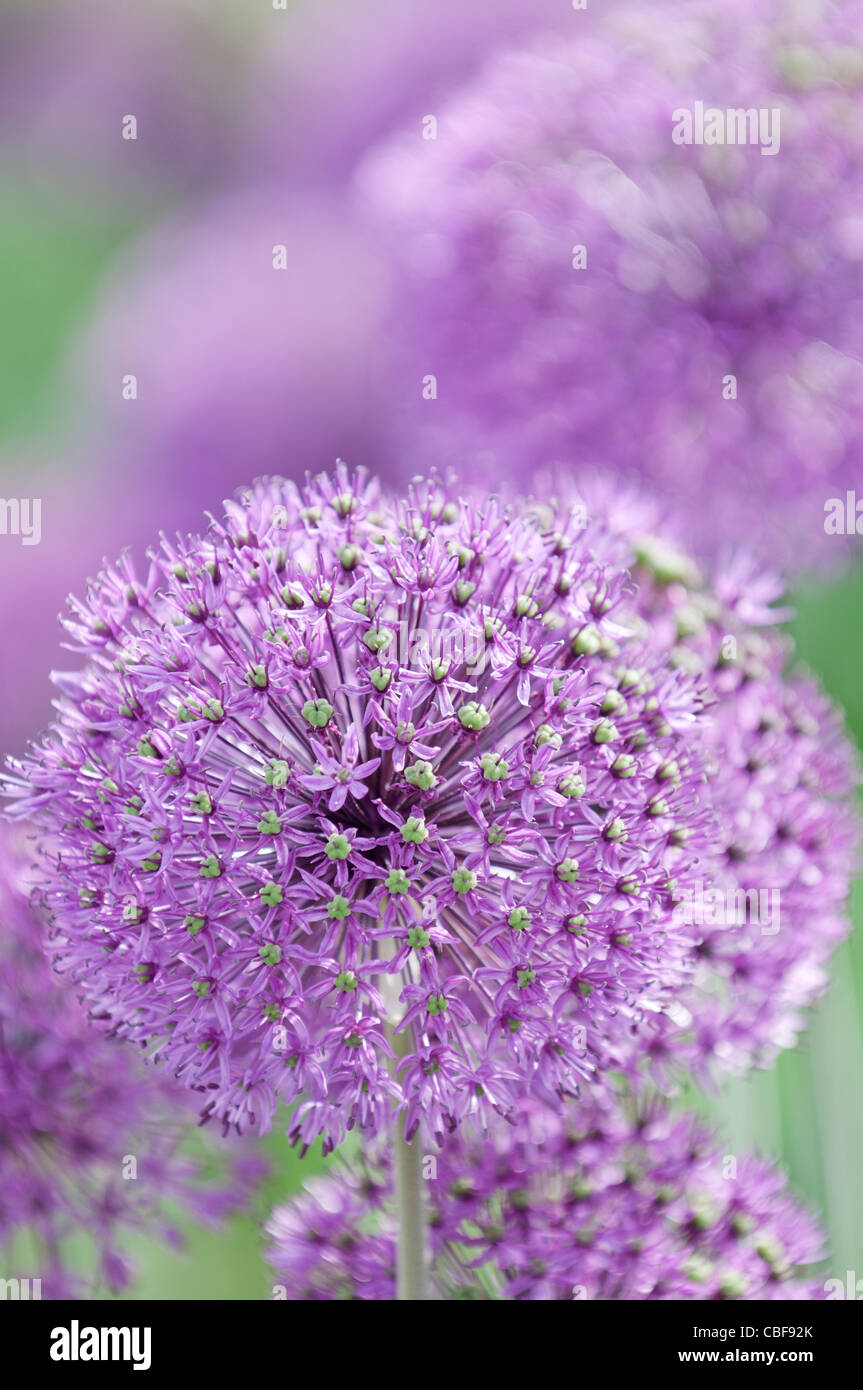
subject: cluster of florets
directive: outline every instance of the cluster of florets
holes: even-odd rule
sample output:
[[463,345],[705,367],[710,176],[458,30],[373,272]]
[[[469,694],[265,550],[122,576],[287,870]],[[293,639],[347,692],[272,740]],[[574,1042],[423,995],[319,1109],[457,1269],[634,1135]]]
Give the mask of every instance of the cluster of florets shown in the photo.
[[527,1089],[556,1098],[613,1058],[641,1015],[675,997],[692,968],[693,933],[671,923],[675,887],[692,881],[709,839],[699,735],[702,687],[627,623],[631,588],[625,568],[600,561],[580,515],[561,507],[549,528],[528,508],[456,501],[436,486],[419,486],[400,504],[343,467],[306,487],[268,481],[244,493],[204,537],[164,543],[141,579],[127,559],[104,573],[66,623],[87,664],[62,678],[56,724],[19,770],[30,784],[21,808],[38,819],[45,846],[43,879],[58,965],[117,1033],[141,1045],[205,1098],[205,1112],[229,1124],[267,1126],[278,1101],[296,1101],[292,1138],[337,1143],[351,1125],[374,1131],[400,1110],[411,1134],[422,1116],[438,1136],[472,1113],[485,1123]]
[[860,820],[855,800],[860,766],[838,713],[810,675],[786,673],[791,643],[775,629],[789,612],[776,606],[782,586],[741,554],[717,566],[709,588],[690,559],[657,528],[650,532],[651,509],[639,498],[613,499],[599,494],[591,502],[618,543],[613,560],[633,570],[639,614],[658,648],[666,648],[670,665],[685,669],[708,686],[709,718],[700,721],[713,820],[713,844],[695,891],[682,884],[675,905],[675,920],[698,936],[696,971],[674,1006],[645,1016],[634,1051],[636,1063],[648,1052],[658,1074],[688,1066],[700,1071],[718,1066],[739,1072],[752,1065],[769,1065],[781,1049],[792,1046],[805,1022],[804,1012],[826,988],[828,957],[851,928],[846,903],[859,856]]
[[[189,1115],[186,1093],[105,1036],[103,1027],[88,1022],[69,993],[51,974],[43,954],[43,924],[30,907],[20,866],[5,840],[0,847],[0,1235],[4,1277],[42,1281],[31,1297],[70,1298],[102,1288],[116,1293],[128,1283],[132,1267],[123,1248],[125,1235],[143,1233],[180,1244],[176,1213],[184,1210],[196,1220],[211,1223],[244,1203],[264,1167],[253,1155],[242,1156],[208,1186],[201,1162],[183,1154],[179,1146]],[[92,1260],[82,1260],[81,1232],[92,1242]],[[67,1244],[72,1235],[78,1237],[73,1253]]]
[[[571,37],[554,35],[491,59],[483,72],[436,111],[436,139],[422,139],[415,125],[368,157],[361,190],[396,267],[393,313],[400,412],[414,460],[447,460],[498,480],[559,463],[577,478],[593,465],[636,479],[676,502],[694,548],[714,555],[728,537],[745,537],[796,569],[805,561],[839,556],[843,542],[825,532],[825,502],[855,485],[863,449],[863,346],[859,310],[863,278],[861,97],[863,77],[859,0],[820,6],[698,0],[647,9],[636,1],[588,8]],[[433,410],[419,396],[426,373],[439,383]]]
[[[466,1131],[453,1136],[440,1154],[430,1152],[425,1159],[433,1297],[448,1299],[630,1300],[807,1299],[824,1295],[823,1286],[805,1270],[823,1257],[822,1237],[814,1220],[789,1196],[782,1175],[762,1160],[723,1152],[713,1135],[689,1116],[674,1116],[656,1102],[627,1107],[599,1092],[589,1102],[572,1105],[561,1115],[533,1102],[521,1104],[514,1124],[497,1121],[487,1141],[477,1141]],[[276,1296],[293,1300],[385,1300],[394,1298],[397,1232],[390,1156],[377,1148],[307,1185],[306,1192],[274,1212],[267,1227]]]

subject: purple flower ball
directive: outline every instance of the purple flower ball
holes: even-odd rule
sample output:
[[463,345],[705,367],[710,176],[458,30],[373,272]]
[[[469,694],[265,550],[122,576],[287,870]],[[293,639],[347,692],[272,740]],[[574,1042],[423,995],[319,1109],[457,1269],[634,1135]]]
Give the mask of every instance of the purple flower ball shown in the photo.
[[633,632],[628,571],[600,554],[617,539],[563,504],[549,524],[528,507],[461,501],[437,484],[416,486],[404,503],[342,466],[301,489],[280,481],[260,483],[239,497],[204,536],[165,540],[141,577],[127,559],[105,572],[66,622],[84,669],[61,677],[56,725],[19,768],[22,811],[38,820],[44,847],[43,877],[58,964],[118,1033],[139,1044],[203,1097],[205,1113],[237,1126],[269,1127],[278,1101],[299,1101],[290,1138],[333,1146],[353,1125],[375,1132],[401,1111],[409,1137],[423,1118],[439,1137],[466,1117],[509,1111],[519,1089],[557,1098],[617,1057],[644,1014],[671,1003],[692,973],[695,933],[671,923],[677,885],[694,883],[710,848],[701,735],[705,691],[649,634]]
[[[570,41],[556,35],[491,60],[482,75],[437,109],[432,132],[413,126],[369,156],[359,180],[360,203],[380,229],[396,272],[392,311],[394,404],[414,454],[424,441],[429,457],[497,479],[556,464],[580,475],[587,463],[645,485],[676,504],[696,552],[713,555],[729,540],[748,542],[790,568],[839,559],[847,548],[827,503],[855,488],[863,458],[863,181],[861,8],[858,0],[789,13],[784,4],[693,0],[657,8],[627,3],[587,9]],[[697,143],[696,107],[762,112],[774,123],[752,143]],[[676,143],[686,132],[681,111],[691,115],[693,144]]]
[[657,1080],[688,1068],[703,1076],[770,1065],[780,1050],[793,1046],[806,1023],[805,1011],[826,990],[830,955],[850,930],[848,895],[860,862],[861,824],[855,795],[860,781],[859,759],[839,714],[810,674],[788,667],[794,649],[776,625],[788,618],[779,581],[742,552],[728,554],[707,574],[694,565],[656,505],[597,484],[585,489],[585,509],[601,519],[614,538],[608,558],[633,573],[639,619],[649,627],[654,644],[667,650],[669,664],[704,682],[709,717],[700,722],[712,817],[710,854],[703,859],[696,888],[680,883],[675,906],[675,920],[698,937],[695,969],[673,1007],[647,1013],[639,1026],[634,1053],[636,1067],[648,1052]]
[[530,1089],[553,1103],[610,1067],[659,1081],[766,1063],[795,1040],[804,1009],[824,990],[828,956],[847,931],[846,903],[860,830],[853,802],[858,768],[835,713],[809,678],[784,675],[789,645],[776,633],[778,584],[738,556],[707,581],[647,503],[604,493],[529,501],[461,500],[446,485],[417,483],[403,503],[342,466],[303,488],[272,480],[241,494],[205,536],[165,541],[140,580],[127,559],[105,573],[66,623],[86,667],[59,679],[62,697],[54,730],[16,771],[22,810],[40,822],[57,960],[112,1023],[205,1097],[204,1112],[227,1125],[269,1127],[278,1101],[297,1102],[289,1137],[332,1147],[354,1126],[376,1132],[402,1111],[408,1138],[424,1118],[438,1138],[468,1117],[483,1124]]
[[[714,1136],[690,1116],[675,1116],[657,1101],[625,1104],[600,1092],[589,1101],[570,1105],[562,1115],[536,1103],[521,1102],[514,1124],[498,1121],[482,1141],[463,1131],[450,1137],[442,1151],[425,1156],[431,1253],[431,1297],[446,1300],[803,1300],[825,1296],[823,1288],[807,1268],[823,1258],[823,1238],[814,1220],[787,1191],[784,1178],[768,1161],[725,1153]],[[305,1192],[273,1213],[266,1228],[277,1296],[290,1300],[394,1299],[397,1225],[390,1155],[379,1145],[307,1185]]]

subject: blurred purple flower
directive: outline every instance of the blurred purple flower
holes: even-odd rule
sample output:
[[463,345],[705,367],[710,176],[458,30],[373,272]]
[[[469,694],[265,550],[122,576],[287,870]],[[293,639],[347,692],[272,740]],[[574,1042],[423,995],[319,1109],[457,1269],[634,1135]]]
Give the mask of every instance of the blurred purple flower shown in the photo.
[[[522,1102],[515,1124],[495,1121],[491,1133],[479,1140],[463,1132],[450,1137],[442,1152],[427,1157],[432,1296],[448,1300],[804,1300],[826,1296],[807,1268],[823,1257],[823,1238],[814,1220],[787,1191],[784,1177],[765,1160],[723,1153],[714,1136],[690,1116],[675,1117],[659,1103],[643,1101],[634,1106],[601,1095],[568,1107],[563,1117],[536,1103]],[[280,1294],[290,1300],[391,1300],[395,1297],[396,1223],[390,1156],[378,1147],[306,1186],[306,1192],[275,1211],[268,1224],[269,1258]]]
[[[298,478],[323,464],[330,465],[350,446],[352,464],[371,463],[384,407],[379,332],[383,271],[356,227],[347,226],[337,203],[324,197],[298,198],[271,186],[214,200],[193,216],[160,226],[117,266],[89,331],[77,346],[68,373],[95,424],[92,446],[118,489],[126,484],[137,493],[171,496],[171,526],[193,526],[205,507],[214,507],[252,476],[274,471]],[[136,399],[124,399],[121,384],[133,375]]]
[[[102,1286],[115,1293],[127,1285],[135,1272],[123,1248],[128,1234],[154,1235],[176,1246],[183,1242],[175,1222],[177,1208],[199,1222],[214,1223],[245,1204],[264,1165],[248,1154],[230,1159],[230,1167],[205,1184],[200,1162],[183,1155],[179,1146],[189,1114],[184,1092],[146,1067],[131,1051],[108,1039],[101,1022],[87,1022],[73,996],[54,978],[42,953],[43,924],[30,904],[18,850],[13,850],[7,830],[0,845],[0,1244],[5,1253],[4,1278],[41,1278],[41,1297],[54,1299],[86,1296]],[[28,1235],[35,1243],[34,1262],[20,1269],[11,1267],[15,1237]],[[92,1242],[92,1269],[85,1274],[79,1251],[71,1257],[66,1242],[83,1234]]]
[[694,567],[653,505],[602,485],[586,490],[590,510],[600,515],[620,543],[612,561],[633,570],[640,618],[650,626],[655,644],[666,646],[671,665],[707,682],[711,717],[701,724],[713,815],[712,851],[695,894],[681,884],[675,913],[683,927],[698,929],[697,970],[673,1008],[646,1015],[634,1049],[637,1067],[646,1044],[657,1076],[686,1067],[708,1076],[719,1067],[735,1072],[771,1064],[780,1050],[793,1046],[806,1023],[805,1012],[827,988],[829,956],[849,932],[848,889],[860,863],[861,824],[855,798],[861,775],[857,755],[836,710],[809,674],[786,670],[793,647],[775,626],[790,615],[777,605],[783,586],[740,552],[723,558],[709,581]]
[[[729,540],[755,545],[790,567],[841,557],[846,543],[825,532],[825,502],[853,487],[863,462],[863,160],[861,7],[857,0],[790,13],[784,4],[692,0],[658,8],[628,3],[587,9],[570,44],[558,35],[493,60],[483,75],[437,112],[436,138],[425,139],[418,123],[368,158],[359,178],[359,202],[379,225],[396,273],[391,321],[393,401],[420,468],[431,459],[498,478],[558,464],[576,474],[588,464],[643,482],[677,505],[696,549],[711,554]],[[676,111],[707,106],[780,110],[781,148],[771,156],[755,145],[680,145],[671,139]],[[435,376],[437,399],[422,399],[421,383]]]
[[245,163],[264,178],[300,180],[312,184],[340,185],[368,147],[409,121],[420,123],[493,52],[535,31],[555,25],[565,34],[577,35],[582,17],[559,0],[445,0],[435,0],[434,5],[406,5],[400,0],[367,0],[361,8],[350,0],[309,1],[295,7],[267,37],[250,77],[245,124]]

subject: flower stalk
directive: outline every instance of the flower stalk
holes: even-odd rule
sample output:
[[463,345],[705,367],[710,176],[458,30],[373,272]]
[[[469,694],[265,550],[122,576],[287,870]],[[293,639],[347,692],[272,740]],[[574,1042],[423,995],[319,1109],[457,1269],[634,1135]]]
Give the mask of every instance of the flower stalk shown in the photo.
[[[394,1124],[393,1162],[397,1228],[396,1255],[396,1301],[426,1301],[428,1297],[428,1233],[423,1174],[423,1157],[417,1132],[410,1143],[405,1137],[404,1122],[402,1118]],[[411,1053],[410,1030],[397,1031],[389,1024],[389,1038],[393,1051],[393,1073],[397,1072],[400,1061]]]
[[396,1202],[398,1227],[397,1248],[397,1301],[427,1301],[427,1229],[423,1183],[421,1146],[417,1137],[409,1144],[400,1128],[397,1134],[394,1145]]

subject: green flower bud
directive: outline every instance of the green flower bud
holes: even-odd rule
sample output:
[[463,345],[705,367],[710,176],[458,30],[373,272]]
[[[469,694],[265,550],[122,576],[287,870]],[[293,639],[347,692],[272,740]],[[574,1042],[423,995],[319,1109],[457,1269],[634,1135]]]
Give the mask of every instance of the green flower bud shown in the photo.
[[506,779],[509,775],[509,765],[498,753],[484,753],[479,761],[483,777],[488,781],[495,782]]
[[458,711],[458,718],[464,728],[477,732],[487,727],[490,721],[490,716],[485,706],[475,701],[470,701]]
[[334,833],[329,836],[325,846],[325,853],[330,860],[344,860],[349,857],[351,850],[351,845],[349,840],[344,834],[338,833]]
[[263,690],[268,687],[268,679],[265,667],[261,664],[254,664],[248,671],[245,678],[246,682],[255,689]]
[[411,885],[408,877],[404,870],[395,868],[390,870],[385,881],[385,886],[390,893],[396,895],[408,894]]
[[466,580],[459,580],[454,586],[451,592],[452,599],[457,605],[462,606],[466,604],[476,589],[476,584]]
[[313,728],[325,728],[334,713],[333,706],[324,698],[306,701],[302,709],[302,715]]
[[638,770],[635,758],[629,754],[621,754],[613,762],[610,770],[613,776],[622,779],[626,779],[634,777]]
[[586,792],[586,785],[583,777],[577,773],[565,774],[558,782],[557,789],[560,794],[569,799],[581,798]]
[[655,774],[655,779],[659,781],[669,781],[676,784],[680,781],[680,771],[678,763],[672,759],[661,764],[658,768]]
[[606,692],[600,707],[601,714],[605,715],[620,714],[624,713],[627,707],[626,701],[618,690],[611,689]]
[[568,883],[573,883],[579,878],[579,863],[577,859],[571,857],[567,857],[558,864],[555,871],[557,878],[562,881]]
[[408,818],[401,828],[401,834],[404,841],[408,843],[423,844],[428,837],[428,831],[424,821],[422,818],[412,816]]
[[339,548],[338,553],[338,557],[341,564],[344,569],[349,572],[355,569],[359,563],[361,558],[361,552],[359,548],[352,544],[347,544]]
[[426,761],[418,761],[405,769],[405,778],[410,783],[425,791],[433,789],[436,785],[437,779],[433,770],[432,764]]
[[477,876],[474,872],[463,867],[460,867],[452,872],[452,885],[455,892],[460,895],[465,895],[475,889],[478,881]]
[[601,640],[598,630],[593,625],[586,625],[572,639],[572,649],[575,656],[594,655],[600,650]]
[[390,645],[393,639],[393,634],[391,630],[385,627],[376,627],[372,626],[363,636],[362,641],[372,653],[377,653],[386,650]]
[[615,726],[610,720],[603,718],[594,726],[591,735],[592,741],[597,744],[605,744],[615,740],[618,736],[618,732]]

